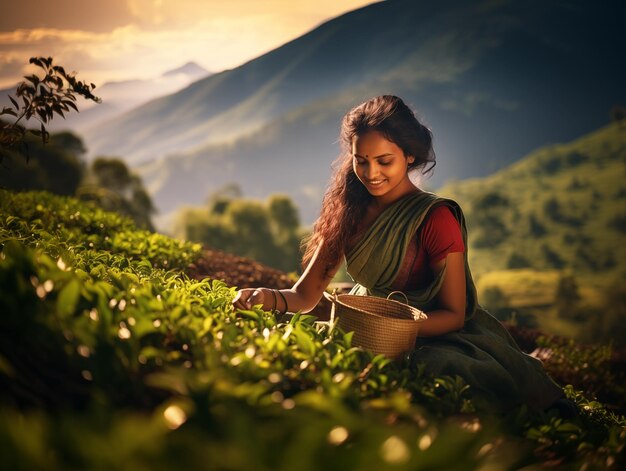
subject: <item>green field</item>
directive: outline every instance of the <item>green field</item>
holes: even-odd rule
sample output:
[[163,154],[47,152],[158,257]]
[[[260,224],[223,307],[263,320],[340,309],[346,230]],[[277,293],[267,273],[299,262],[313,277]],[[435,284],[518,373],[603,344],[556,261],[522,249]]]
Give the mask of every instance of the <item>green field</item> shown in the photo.
[[[483,408],[460,378],[429,378],[404,360],[395,362],[351,346],[351,335],[298,313],[285,324],[260,309],[234,312],[231,303],[236,289],[216,280],[191,280],[184,270],[200,253],[199,246],[134,228],[130,220],[73,199],[42,193],[15,193],[0,191],[0,454],[7,469],[149,469],[310,470],[483,469],[504,470],[555,462],[590,469],[622,466],[626,435],[625,420],[570,386],[565,390],[579,406],[579,417],[564,419],[555,411],[535,413],[522,409],[502,413]],[[566,368],[580,379],[590,374],[602,385],[607,371],[605,353],[596,356],[582,355]]]

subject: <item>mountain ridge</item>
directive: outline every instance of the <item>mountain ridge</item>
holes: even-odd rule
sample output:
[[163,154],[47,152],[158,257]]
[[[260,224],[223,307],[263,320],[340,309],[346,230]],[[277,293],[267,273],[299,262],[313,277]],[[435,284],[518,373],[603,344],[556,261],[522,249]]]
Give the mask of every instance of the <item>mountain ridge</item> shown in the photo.
[[[568,140],[605,124],[612,104],[626,103],[626,67],[621,58],[626,55],[619,19],[626,17],[624,2],[608,1],[599,6],[592,2],[486,1],[470,4],[456,0],[433,4],[404,0],[375,3],[332,19],[282,46],[240,66],[196,82],[181,91],[147,103],[86,133],[86,143],[91,155],[117,155],[142,172],[160,210],[166,213],[184,204],[196,204],[226,181],[238,182],[249,196],[265,198],[270,190],[294,194],[307,224],[316,216],[316,202],[330,175],[329,166],[339,151],[336,142],[341,117],[349,108],[373,96],[388,93],[402,96],[433,130],[438,163],[429,185],[490,174],[544,145]],[[291,175],[276,182],[276,175]]]

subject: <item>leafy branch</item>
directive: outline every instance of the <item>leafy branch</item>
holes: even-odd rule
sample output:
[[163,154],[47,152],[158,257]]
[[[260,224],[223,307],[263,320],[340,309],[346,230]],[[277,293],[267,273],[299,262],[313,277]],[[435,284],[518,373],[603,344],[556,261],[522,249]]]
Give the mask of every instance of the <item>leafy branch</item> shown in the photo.
[[[23,142],[27,132],[42,138],[44,144],[48,141],[49,135],[45,127],[56,114],[64,118],[66,113],[72,110],[79,111],[75,101],[78,95],[98,103],[102,101],[91,92],[97,87],[92,83],[88,84],[75,78],[75,72],[67,73],[62,66],[54,65],[52,57],[32,57],[28,62],[42,68],[43,76],[35,74],[25,76],[25,81],[19,84],[15,93],[15,97],[9,95],[12,106],[2,108],[0,112],[0,151],[12,148]],[[32,117],[40,122],[40,129],[26,129],[19,121],[29,121]],[[1,116],[11,116],[15,119],[13,123],[2,120]],[[3,159],[0,153],[0,161]],[[21,98],[22,104],[18,103]]]

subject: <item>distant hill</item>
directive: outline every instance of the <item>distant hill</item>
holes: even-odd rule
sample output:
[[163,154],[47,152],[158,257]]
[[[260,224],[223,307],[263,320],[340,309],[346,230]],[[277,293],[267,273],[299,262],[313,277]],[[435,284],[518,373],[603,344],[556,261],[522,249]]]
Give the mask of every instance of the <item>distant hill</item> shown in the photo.
[[184,75],[191,78],[199,79],[207,76],[209,73],[208,71],[194,62],[187,62],[187,63],[177,68],[167,71],[161,75],[164,77],[167,77],[179,75]]
[[[303,220],[310,224],[317,210],[309,200],[316,199],[328,180],[330,163],[337,153],[336,139],[341,116],[352,106],[376,94],[392,93],[402,96],[421,113],[434,131],[439,162],[430,185],[437,186],[448,180],[487,175],[511,163],[539,146],[571,139],[606,123],[611,105],[626,102],[626,48],[619,18],[626,18],[624,2],[556,2],[528,1],[488,2],[388,0],[342,15],[273,51],[236,68],[202,79],[177,93],[154,100],[85,134],[91,154],[120,155],[133,165],[145,164],[151,168],[144,173],[163,214],[183,204],[196,204],[216,188],[212,182],[238,181],[249,195],[267,196],[268,190],[292,193],[303,210]],[[167,163],[161,161],[165,155],[173,158]],[[290,178],[275,178],[277,173]]]
[[568,143],[544,147],[533,152],[516,163],[488,177],[447,184],[436,193],[451,197],[462,205],[468,222],[470,264],[475,275],[511,268],[558,269],[571,273],[582,281],[605,287],[612,282],[626,279],[626,146],[626,125],[612,124]]

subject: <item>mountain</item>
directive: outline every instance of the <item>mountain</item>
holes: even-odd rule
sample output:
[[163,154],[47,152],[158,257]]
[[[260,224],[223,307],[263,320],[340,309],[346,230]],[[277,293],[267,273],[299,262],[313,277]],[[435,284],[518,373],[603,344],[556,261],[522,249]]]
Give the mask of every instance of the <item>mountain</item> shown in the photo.
[[[571,139],[606,123],[612,105],[626,102],[626,67],[622,59],[626,54],[620,19],[626,18],[624,2],[558,1],[486,1],[470,3],[456,0],[438,2],[391,0],[364,7],[336,18],[285,45],[239,67],[207,77],[174,94],[151,101],[85,134],[91,154],[119,155],[141,169],[162,213],[185,204],[196,204],[216,188],[213,182],[239,181],[247,196],[272,191],[298,192],[318,196],[328,180],[330,163],[339,151],[335,143],[341,116],[351,107],[376,94],[389,93],[400,95],[415,107],[435,133],[435,147],[439,160],[431,185],[436,186],[448,180],[485,175],[502,168],[539,146]],[[297,202],[310,208],[303,211],[303,221],[310,223],[316,212],[303,194]]]
[[167,71],[161,75],[164,77],[167,77],[179,75],[183,75],[195,79],[199,79],[207,76],[209,73],[208,71],[199,65],[194,62],[187,62],[187,63],[177,68]]
[[626,124],[615,123],[604,127],[570,142],[548,146],[536,150],[512,165],[490,176],[451,183],[439,189],[437,193],[454,199],[462,205],[468,226],[469,242],[469,259],[473,273],[477,276],[498,270],[525,268],[538,270],[553,269],[564,270],[585,281],[605,288],[613,280],[626,280],[626,247],[623,242],[626,234]]

